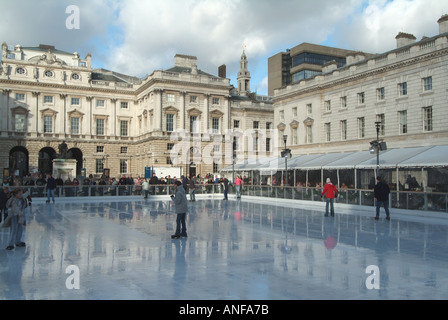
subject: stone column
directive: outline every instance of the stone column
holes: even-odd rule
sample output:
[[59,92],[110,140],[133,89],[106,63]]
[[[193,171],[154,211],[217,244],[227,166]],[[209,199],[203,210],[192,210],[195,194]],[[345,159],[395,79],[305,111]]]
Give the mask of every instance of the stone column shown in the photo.
[[180,119],[180,129],[183,129],[183,131],[186,127],[185,123],[186,115],[185,113],[186,109],[186,96],[187,92],[185,91],[181,91],[181,102]]
[[204,105],[204,114],[203,129],[203,133],[207,132],[207,131],[209,127],[209,104],[210,94],[205,94]]
[[32,96],[36,98],[36,110],[35,114],[36,120],[36,134],[40,133],[39,132],[39,121],[40,117],[39,112],[39,98],[40,92],[32,92]]

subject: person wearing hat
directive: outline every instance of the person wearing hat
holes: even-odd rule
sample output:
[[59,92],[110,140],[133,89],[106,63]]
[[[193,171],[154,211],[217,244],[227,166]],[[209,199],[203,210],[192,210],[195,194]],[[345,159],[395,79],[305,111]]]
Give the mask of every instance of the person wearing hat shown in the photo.
[[174,188],[175,194],[171,195],[171,197],[174,202],[175,207],[175,211],[177,215],[176,224],[176,230],[175,234],[170,237],[173,239],[177,239],[181,237],[187,237],[186,228],[186,224],[185,220],[186,216],[186,213],[188,209],[188,204],[185,191],[180,181],[175,181]]
[[327,217],[329,213],[329,204],[330,206],[331,216],[334,216],[334,199],[337,195],[337,189],[332,183],[330,178],[326,178],[326,183],[322,192],[321,196],[322,198],[325,193],[326,197],[326,211],[325,216]]

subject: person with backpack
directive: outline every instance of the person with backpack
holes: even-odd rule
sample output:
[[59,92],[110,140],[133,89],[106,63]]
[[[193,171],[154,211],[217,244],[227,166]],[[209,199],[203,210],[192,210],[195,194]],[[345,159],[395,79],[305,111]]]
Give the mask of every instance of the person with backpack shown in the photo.
[[337,195],[338,192],[336,186],[332,184],[331,179],[327,177],[326,182],[326,183],[323,190],[321,194],[321,198],[325,193],[326,197],[326,211],[325,216],[327,217],[329,213],[329,205],[332,218],[334,215],[334,199]]

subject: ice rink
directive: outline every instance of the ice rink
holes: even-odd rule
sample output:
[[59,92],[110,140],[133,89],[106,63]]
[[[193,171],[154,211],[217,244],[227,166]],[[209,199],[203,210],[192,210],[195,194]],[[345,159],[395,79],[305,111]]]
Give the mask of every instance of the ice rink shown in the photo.
[[[198,198],[197,202],[189,202],[187,225],[188,239],[171,240],[170,236],[174,233],[176,217],[168,197],[154,198],[146,201],[138,197],[119,198],[67,199],[51,204],[36,201],[27,210],[26,247],[6,251],[10,229],[0,229],[0,299],[117,299],[206,300],[229,299],[233,300],[354,299],[448,299],[448,220],[397,215],[391,210],[391,221],[385,221],[383,210],[379,221],[374,221],[374,207],[370,212],[352,207],[336,207],[336,217],[324,217],[323,206],[313,208],[301,206],[300,202],[292,203],[272,202],[256,199],[229,200]],[[79,279],[79,289],[73,288]]]

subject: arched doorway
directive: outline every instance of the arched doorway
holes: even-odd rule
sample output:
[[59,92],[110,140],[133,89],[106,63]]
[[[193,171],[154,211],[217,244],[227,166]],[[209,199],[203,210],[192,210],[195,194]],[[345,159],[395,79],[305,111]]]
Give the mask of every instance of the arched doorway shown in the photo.
[[9,168],[11,173],[17,173],[18,171],[18,177],[23,177],[29,173],[29,154],[28,150],[24,147],[20,146],[16,146],[11,149],[9,155]]
[[49,147],[44,147],[46,148],[42,148],[39,152],[38,165],[38,169],[42,174],[46,174],[54,172],[53,171],[53,161],[56,157],[56,152],[53,148]]
[[83,155],[82,151],[78,148],[72,148],[68,150],[67,154],[67,158],[70,159],[74,159],[77,161],[76,170],[76,175],[77,177],[81,176],[81,170],[83,167]]

